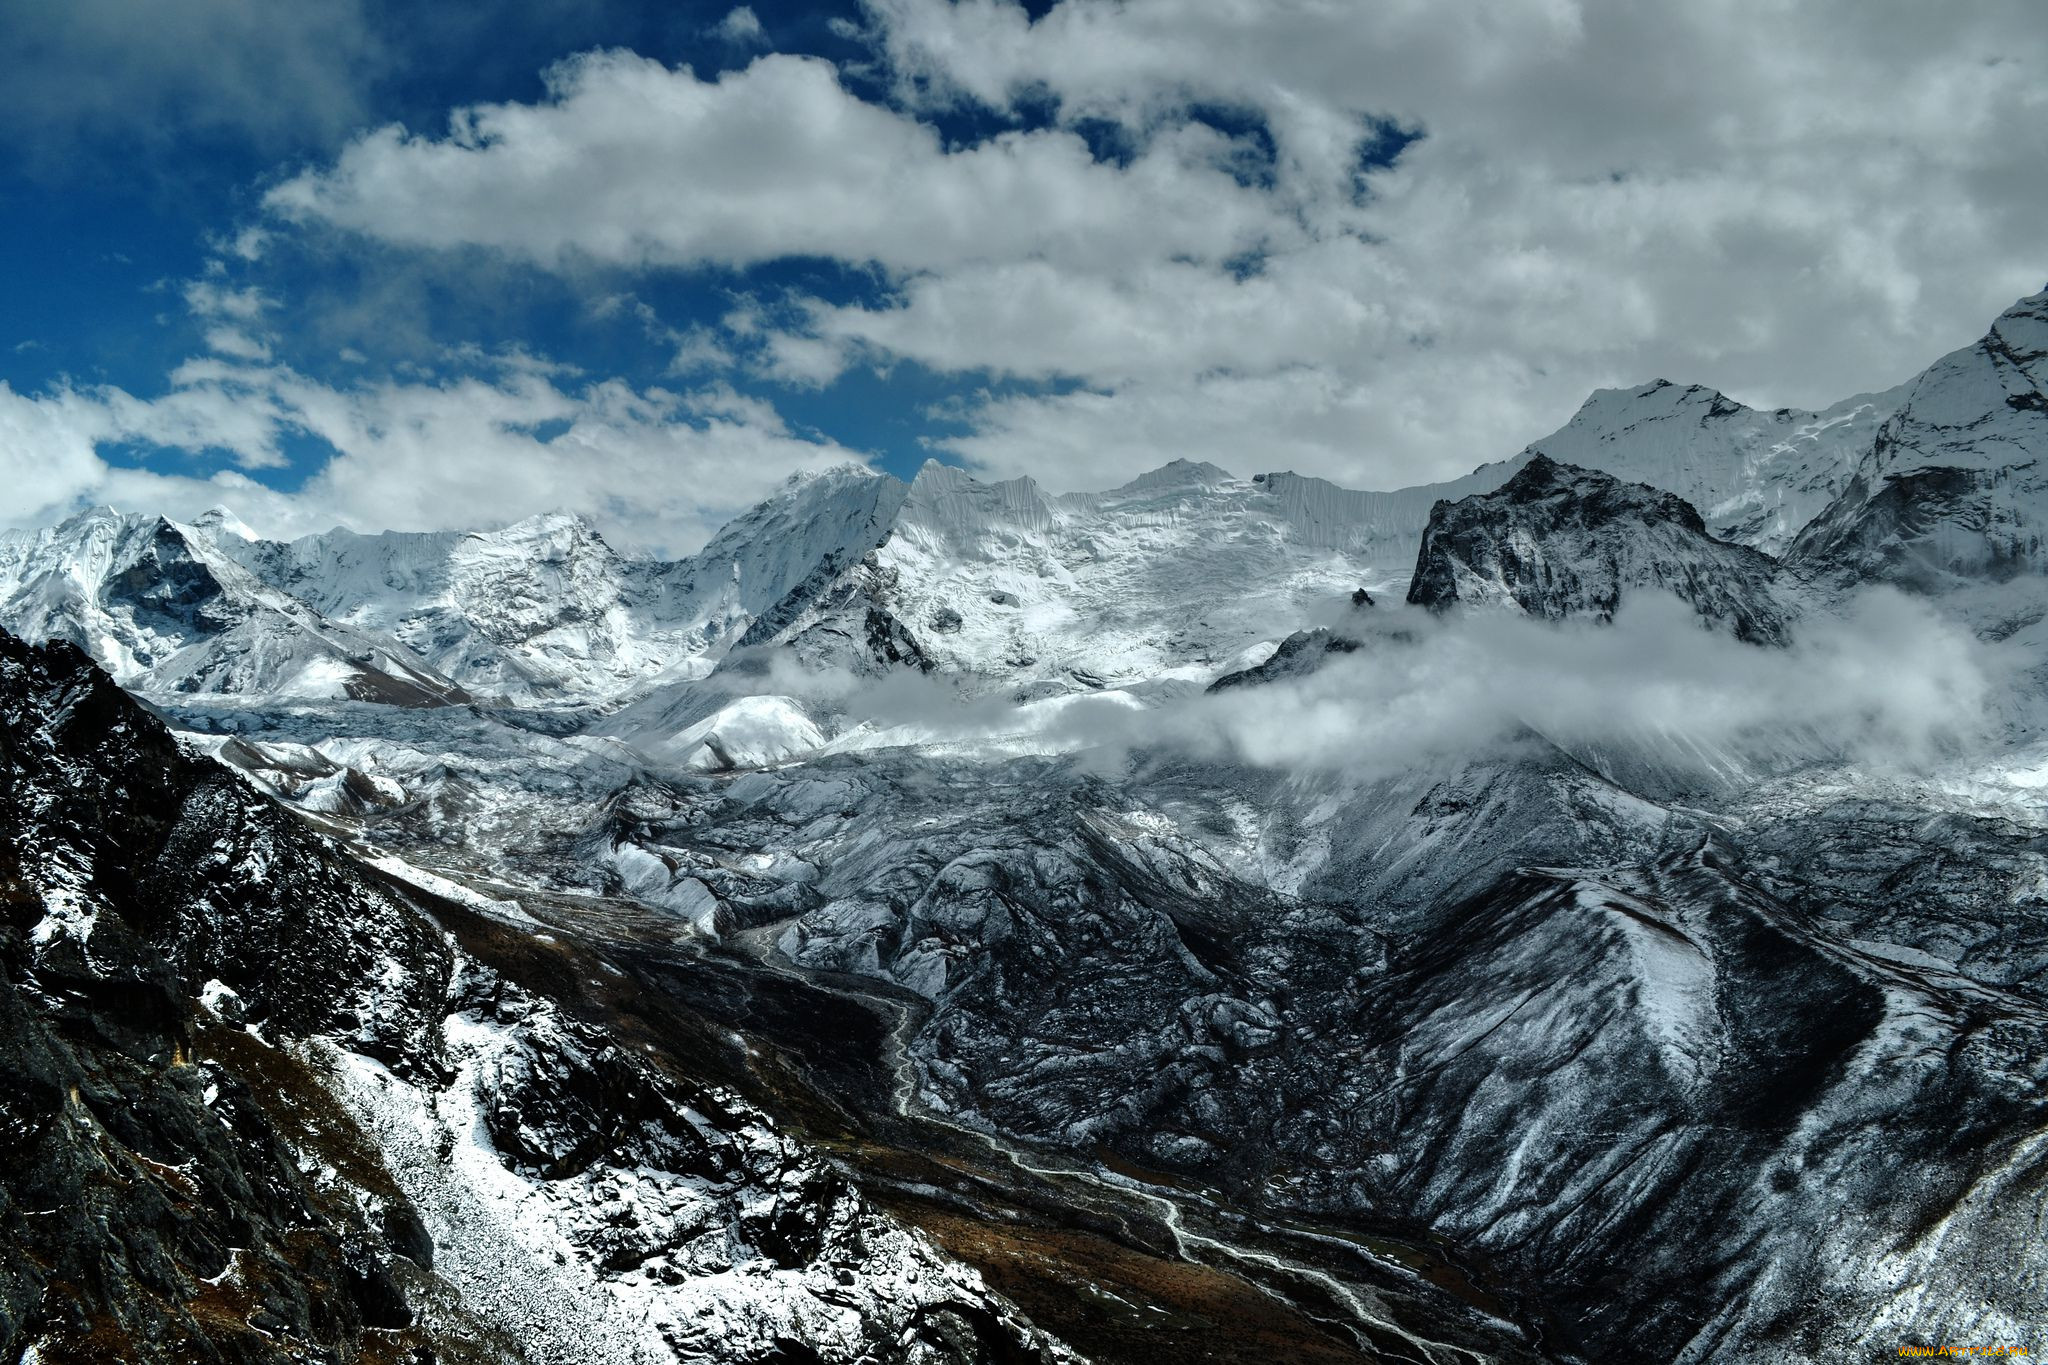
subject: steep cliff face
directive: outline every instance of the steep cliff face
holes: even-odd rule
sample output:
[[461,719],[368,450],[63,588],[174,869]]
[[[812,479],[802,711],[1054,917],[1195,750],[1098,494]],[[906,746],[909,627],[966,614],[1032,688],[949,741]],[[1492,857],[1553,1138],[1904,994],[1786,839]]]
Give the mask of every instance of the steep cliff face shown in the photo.
[[486,923],[460,917],[453,933],[417,895],[372,875],[219,766],[193,758],[72,646],[32,648],[0,635],[0,1080],[0,1122],[11,1156],[0,1176],[0,1352],[39,1360],[664,1361],[1053,1361],[1064,1356],[959,1266],[875,1212],[845,1180],[734,1093],[695,1078],[656,1042],[625,1048],[561,970],[498,969],[465,945],[497,942]]
[[1696,510],[1674,494],[1536,457],[1495,492],[1437,505],[1423,537],[1408,601],[1440,612],[1452,606],[1513,608],[1542,619],[1610,618],[1629,594],[1653,589],[1674,594],[1692,606],[1706,622],[1751,642],[1784,643],[1796,611],[1773,560],[1757,551],[1713,538]]
[[[306,918],[282,915],[275,897],[323,889],[328,880],[270,860],[279,847],[304,848],[293,818],[251,806],[233,779],[184,758],[168,734],[69,645],[33,650],[0,636],[0,879],[7,913],[0,948],[0,1117],[10,1154],[0,1181],[0,1353],[44,1360],[290,1360],[316,1349],[335,1359],[390,1359],[447,1341],[451,1359],[499,1360],[479,1323],[473,1355],[459,1345],[471,1323],[443,1300],[430,1274],[433,1250],[417,1215],[302,1061],[222,1019],[248,1011],[272,1027],[327,1025],[431,1066],[418,1047],[419,999],[436,991],[448,958],[438,941],[394,944],[395,958],[415,966],[386,985],[327,973],[336,905],[309,905]],[[223,866],[206,869],[207,915],[188,899],[199,881],[172,871],[196,841]],[[406,925],[368,895],[358,902],[365,937]],[[250,938],[252,903],[271,902]]]
[[1882,580],[1929,592],[2048,572],[2048,474],[2040,466],[2048,447],[2048,291],[2021,300],[1999,318],[1982,341],[1944,357],[1906,387],[1903,405],[1882,425],[1846,490],[1807,527],[1789,553],[1793,563],[1846,580]]

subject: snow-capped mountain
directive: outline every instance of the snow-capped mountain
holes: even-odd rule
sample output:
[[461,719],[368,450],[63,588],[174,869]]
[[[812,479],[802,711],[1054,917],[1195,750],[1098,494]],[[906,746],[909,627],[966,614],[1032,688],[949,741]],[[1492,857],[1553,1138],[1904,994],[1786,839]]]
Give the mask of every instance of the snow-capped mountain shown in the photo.
[[1820,412],[1753,410],[1709,388],[1657,381],[1636,390],[1596,390],[1563,429],[1531,445],[1522,458],[1540,453],[1558,463],[1602,471],[1623,479],[1670,491],[1696,508],[1714,536],[1781,556],[1806,524],[1846,487],[1881,425],[1902,403],[1909,386],[1847,399]]
[[359,534],[341,529],[283,544],[217,533],[218,548],[267,584],[301,598],[338,622],[395,639],[476,694],[522,701],[592,701],[643,688],[670,673],[700,673],[820,563],[856,561],[881,536],[901,493],[902,483],[852,466],[792,479],[776,496],[729,526],[700,553],[684,561],[665,563],[622,557],[585,521],[565,515],[541,515],[494,532]]
[[298,598],[261,582],[220,550],[218,520],[208,532],[158,517],[126,516],[101,507],[88,510],[47,531],[0,533],[0,623],[29,639],[64,639],[86,650],[126,686],[153,693],[213,693],[314,699],[347,697],[406,705],[439,705],[467,699],[458,685],[396,640],[327,618]]
[[[545,514],[497,531],[362,535],[342,529],[281,545],[254,538],[224,509],[187,528],[163,523],[164,554],[235,586],[201,594],[264,598],[266,626],[168,665],[171,654],[229,627],[207,615],[170,563],[136,570],[137,542],[159,535],[157,520],[90,512],[58,529],[0,540],[0,625],[79,642],[133,687],[244,693],[347,687],[342,664],[317,665],[268,636],[306,634],[346,641],[342,652],[365,657],[381,647],[402,679],[421,678],[427,692],[556,704],[616,703],[704,676],[739,647],[777,646],[812,666],[865,672],[909,664],[1040,696],[1208,677],[1280,622],[1310,619],[1359,589],[1399,595],[1435,503],[1492,491],[1536,455],[1670,488],[1705,509],[1717,536],[1773,550],[1852,477],[1856,447],[1887,409],[1890,395],[1854,400],[1822,414],[1755,413],[1706,390],[1663,385],[1595,394],[1567,427],[1516,457],[1447,483],[1367,493],[1282,471],[1241,479],[1213,466],[1176,462],[1104,494],[1049,494],[1027,479],[991,484],[934,461],[909,484],[853,466],[796,479],[684,561],[660,562],[621,556],[580,519]],[[667,697],[651,713],[684,729],[709,714]],[[273,626],[279,614],[305,624],[297,633]]]
[[2039,466],[2048,452],[2048,290],[2015,303],[1978,343],[1945,356],[1905,388],[1902,405],[1881,427],[1840,496],[1800,535],[1790,557],[1850,579],[1883,579],[1931,592],[2048,571],[2048,475]]
[[1510,607],[1542,619],[1610,619],[1626,597],[1649,589],[1669,593],[1688,603],[1703,619],[1749,642],[1783,644],[1797,607],[1781,584],[1778,562],[1760,551],[1714,538],[1693,506],[1673,494],[1592,471],[1561,465],[1539,453],[1496,491],[1436,505],[1425,533],[1407,601],[1439,612],[1454,607]]
[[[634,560],[569,517],[468,534],[256,540],[224,513],[188,526],[98,513],[0,543],[0,621],[79,642],[164,715],[186,750],[66,649],[0,645],[8,982],[42,1042],[14,1049],[54,1171],[91,1150],[125,1176],[63,1234],[118,1270],[67,1319],[1,1298],[0,1329],[57,1335],[131,1300],[130,1339],[204,1331],[216,1289],[246,1321],[347,1358],[369,1330],[489,1342],[482,1359],[704,1361],[1310,1360],[1823,1362],[1965,1339],[2046,1347],[2048,1181],[2048,745],[2048,626],[2019,608],[2048,584],[2034,540],[2044,297],[1900,390],[1813,413],[1762,413],[1674,384],[1597,393],[1563,431],[1454,483],[1382,493],[1178,462],[1109,492],[1065,495],[930,464],[908,483],[852,468],[795,481],[683,561]],[[327,1320],[285,1294],[296,1255],[357,1275]],[[233,1225],[231,1163],[198,1135],[224,1108],[263,1189]],[[259,1104],[263,1083],[301,1100],[331,1143]],[[31,1227],[14,1237],[36,1282],[61,1251]],[[100,1236],[99,1227],[149,1227],[169,1265]],[[139,979],[161,982],[164,1017],[121,1014]],[[399,707],[379,677],[458,703]],[[0,1213],[72,1193],[54,1174]],[[163,1119],[140,1132],[113,1095]]]

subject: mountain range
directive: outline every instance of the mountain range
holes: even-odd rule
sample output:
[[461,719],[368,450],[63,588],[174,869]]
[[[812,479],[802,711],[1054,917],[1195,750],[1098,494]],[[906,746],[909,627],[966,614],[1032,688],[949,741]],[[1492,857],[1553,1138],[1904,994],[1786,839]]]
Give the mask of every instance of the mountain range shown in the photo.
[[1829,1361],[1946,1342],[2048,1347],[2048,690],[2048,292],[1904,385],[1815,412],[1756,411],[1699,386],[1598,391],[1560,431],[1456,481],[1380,493],[1178,461],[1108,492],[1058,493],[930,462],[908,483],[854,466],[798,478],[680,561],[620,555],[586,522],[552,513],[493,530],[261,539],[223,509],[188,523],[100,508],[0,540],[0,897],[7,904],[0,1128],[22,1157],[0,1175],[0,1359],[600,1361]]

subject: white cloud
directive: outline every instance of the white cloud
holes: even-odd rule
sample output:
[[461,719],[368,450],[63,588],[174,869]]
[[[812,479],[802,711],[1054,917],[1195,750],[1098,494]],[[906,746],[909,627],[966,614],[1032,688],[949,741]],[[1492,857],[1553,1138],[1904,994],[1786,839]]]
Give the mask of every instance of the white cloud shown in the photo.
[[[1753,402],[1815,405],[1895,382],[1968,339],[2044,273],[2035,225],[2048,207],[2048,89],[2037,78],[2048,52],[2048,20],[2036,6],[1997,2],[1932,13],[1912,5],[1733,1],[1661,8],[1620,3],[1428,4],[1216,4],[1201,0],[1067,0],[1035,24],[1002,0],[870,0],[875,32],[909,96],[930,102],[1059,97],[1065,115],[1113,118],[1142,133],[1202,99],[1259,111],[1274,138],[1276,193],[1305,215],[1305,244],[1241,283],[1210,270],[1099,277],[1039,264],[912,282],[894,312],[835,311],[822,327],[926,359],[947,354],[1027,374],[1058,367],[1108,393],[994,403],[957,449],[997,473],[1034,472],[1095,452],[1100,483],[1170,454],[1204,454],[1228,464],[1287,465],[1380,485],[1454,473],[1509,452],[1560,423],[1589,388],[1662,376],[1713,383]],[[1291,389],[1331,397],[1271,410],[1264,435],[1240,422],[1241,455],[1200,440],[1199,412],[1229,423],[1248,393]],[[1371,171],[1360,203],[1345,192],[1373,117],[1426,131],[1393,168]],[[1330,448],[1330,416],[1343,409],[1362,422],[1350,452]]]
[[1983,645],[1928,603],[1882,587],[1861,593],[1839,618],[1816,617],[1802,623],[1792,648],[1759,648],[1703,628],[1691,606],[1663,594],[1638,593],[1617,612],[1611,627],[1582,620],[1560,625],[1504,613],[1474,612],[1435,621],[1413,611],[1394,612],[1399,629],[1301,680],[1216,694],[1179,710],[1074,719],[1106,727],[1100,738],[1128,744],[1169,747],[1275,767],[1394,771],[1484,751],[1529,730],[1575,754],[1647,760],[1671,772],[1702,779],[1823,759],[1851,758],[1882,768],[1923,768],[1988,740],[1998,667]]
[[[214,355],[187,363],[152,401],[109,389],[7,395],[16,431],[61,443],[21,486],[60,501],[140,478],[97,464],[100,445],[131,440],[221,452],[242,469],[277,466],[293,434],[328,440],[340,454],[275,512],[368,526],[509,518],[559,504],[610,518],[625,539],[679,545],[793,467],[842,458],[706,376],[746,373],[814,389],[859,366],[910,362],[963,377],[1055,381],[1047,391],[997,384],[947,410],[964,428],[943,447],[994,476],[1031,473],[1053,487],[1107,486],[1180,455],[1247,473],[1283,467],[1380,488],[1461,473],[1560,425],[1591,388],[1663,377],[1714,384],[1749,402],[1817,404],[1903,379],[2040,283],[2048,185],[2048,13],[2025,0],[1986,0],[1936,11],[1897,0],[1710,0],[1670,7],[1611,0],[1389,0],[1365,10],[1340,0],[1064,0],[1035,22],[1009,0],[868,0],[867,38],[893,103],[861,98],[827,61],[772,53],[712,80],[622,51],[586,53],[553,69],[543,99],[459,110],[439,138],[386,126],[269,190],[265,217],[215,241],[220,269],[181,288]],[[235,281],[269,266],[279,235],[330,227],[401,247],[489,251],[605,285],[593,315],[631,308],[682,392],[593,381],[533,358],[469,354],[470,379],[321,385],[273,361],[288,337],[273,296]],[[839,261],[875,284],[869,303],[741,296],[723,320],[671,326],[620,288],[618,273],[817,258]],[[238,1],[178,29],[242,35],[214,119],[242,101],[245,56],[274,49],[294,72],[319,25],[276,26]],[[937,116],[956,104],[1057,111],[1052,126],[951,145]],[[353,2],[332,11],[336,57],[310,96],[328,121],[353,107]],[[420,295],[387,253],[355,303],[387,336]],[[74,47],[104,38],[112,10],[97,0],[49,29]],[[1393,126],[1424,134],[1390,167],[1360,156]],[[1117,124],[1125,157],[1096,160],[1081,120]],[[766,39],[745,6],[717,25],[734,42]],[[143,91],[168,100],[191,76],[172,62]]]
[[276,304],[262,289],[253,286],[237,287],[225,284],[216,279],[203,278],[187,282],[181,291],[188,310],[196,317],[204,319],[225,319],[245,324],[257,321]]
[[215,326],[205,330],[205,340],[209,349],[224,356],[247,361],[264,361],[270,359],[271,353],[269,346],[238,328],[227,326]]
[[[471,528],[510,522],[544,509],[583,512],[625,546],[672,553],[692,549],[736,513],[765,497],[791,472],[860,460],[845,448],[799,439],[768,404],[721,387],[689,392],[634,388],[616,380],[574,386],[525,357],[509,357],[494,378],[474,376],[442,383],[388,382],[341,389],[313,381],[288,368],[196,359],[179,368],[166,395],[145,401],[120,390],[62,388],[31,397],[0,384],[0,477],[12,490],[4,523],[42,526],[91,501],[187,516],[224,501],[266,535],[297,535],[342,523],[362,530]],[[281,445],[290,436],[318,438],[336,452],[297,492],[282,495],[230,470],[205,479],[111,466],[98,452],[111,443],[130,442],[224,451],[245,467],[282,463]]]
[[628,53],[600,51],[567,61],[549,73],[549,99],[535,105],[492,104],[458,112],[446,139],[422,139],[390,126],[352,142],[330,170],[304,173],[270,190],[264,203],[286,219],[323,222],[400,244],[428,247],[488,246],[548,265],[745,265],[795,256],[829,257],[910,272],[1034,256],[1108,269],[1166,254],[1216,261],[1260,242],[1281,225],[1269,203],[1228,174],[1225,139],[1197,127],[1160,137],[1127,168],[1098,163],[1078,135],[1060,130],[1004,134],[968,149],[949,150],[927,122],[862,101],[843,88],[829,62],[775,54],[711,82]]
[[671,332],[669,339],[674,348],[668,367],[669,374],[682,376],[732,368],[736,359],[711,328],[698,325]]
[[714,35],[729,43],[741,46],[750,46],[764,42],[766,35],[762,24],[755,12],[748,6],[739,6],[728,12],[712,30]]
[[963,698],[947,679],[899,675],[878,682],[784,671],[761,680],[764,688],[822,700],[906,739],[980,740],[1031,736],[1052,748],[1090,750],[1112,769],[1137,753],[1174,753],[1291,771],[1338,769],[1356,779],[1481,758],[1536,735],[1587,762],[1712,784],[1745,770],[1755,776],[1815,761],[1850,759],[1880,770],[1923,770],[1992,740],[1994,706],[2013,679],[1996,653],[1925,601],[1878,587],[1850,601],[1842,618],[1810,617],[1789,649],[1757,647],[1704,627],[1690,605],[1660,593],[1637,593],[1607,626],[1585,619],[1556,623],[1493,610],[1441,617],[1391,604],[1345,626],[1364,635],[1363,646],[1302,677],[1142,706],[1115,691],[1018,706],[996,697]]
[[[270,193],[274,213],[423,247],[486,246],[551,266],[738,266],[803,255],[883,267],[883,306],[812,306],[809,326],[757,327],[763,373],[796,385],[827,384],[847,365],[909,358],[939,370],[1080,381],[1083,392],[991,400],[952,449],[996,474],[1032,472],[1054,483],[1109,483],[1183,453],[1242,468],[1291,466],[1368,486],[1437,478],[1507,454],[1563,422],[1590,388],[1666,377],[1714,384],[1754,403],[1816,405],[1895,382],[1968,339],[2043,274],[2037,225],[2048,215],[2048,15],[2021,0],[1995,0],[1937,12],[1889,0],[1724,0],[1656,8],[1615,0],[1398,0],[1366,10],[1334,1],[1066,0],[1034,23],[1010,0],[869,0],[869,36],[898,92],[895,108],[860,100],[819,60],[774,55],[711,82],[625,53],[593,53],[556,69],[545,101],[464,110],[439,140],[385,128]],[[1005,110],[1052,101],[1060,126],[950,149],[926,114],[961,101]],[[1072,130],[1084,118],[1120,124],[1132,158],[1097,162]],[[1424,133],[1390,169],[1360,156],[1390,125]],[[1196,116],[1264,132],[1234,141]]]

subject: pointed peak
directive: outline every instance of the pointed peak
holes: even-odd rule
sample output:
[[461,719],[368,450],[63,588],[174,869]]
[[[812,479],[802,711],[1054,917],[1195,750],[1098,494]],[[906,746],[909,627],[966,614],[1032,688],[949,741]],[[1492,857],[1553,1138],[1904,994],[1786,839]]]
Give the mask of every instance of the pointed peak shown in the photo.
[[57,530],[80,529],[93,525],[118,525],[129,521],[128,516],[110,505],[102,503],[82,508],[58,524]]
[[1663,496],[1671,496],[1658,489],[1618,477],[1610,472],[1560,461],[1540,451],[1535,451],[1521,468],[1514,472],[1501,486],[1501,491],[1518,490],[1523,491],[1594,487],[1624,489],[1640,489]]
[[1539,451],[1532,454],[1528,460],[1499,486],[1497,493],[1507,495],[1511,501],[1523,501],[1585,486],[1602,485],[1618,485],[1620,481],[1605,473],[1559,462]]
[[936,458],[928,458],[919,468],[911,482],[911,486],[916,489],[956,487],[966,483],[978,482],[962,468],[942,462]]
[[1575,412],[1567,427],[1618,430],[1643,420],[1653,420],[1704,409],[1703,419],[1732,416],[1750,410],[1710,386],[1695,384],[1681,386],[1661,377],[1634,388],[1602,388],[1593,390]]
[[224,534],[249,542],[259,541],[261,537],[230,509],[223,505],[217,504],[205,511],[190,524],[195,528],[213,534]]

